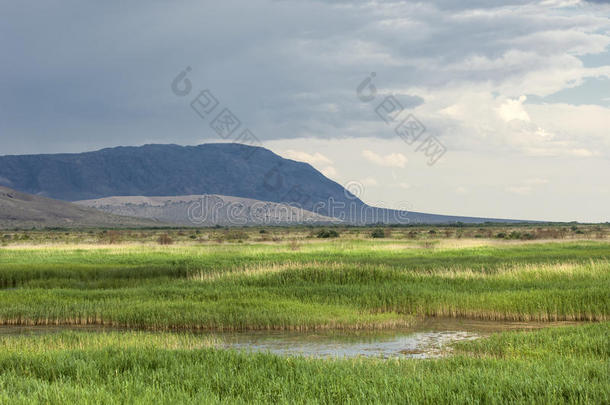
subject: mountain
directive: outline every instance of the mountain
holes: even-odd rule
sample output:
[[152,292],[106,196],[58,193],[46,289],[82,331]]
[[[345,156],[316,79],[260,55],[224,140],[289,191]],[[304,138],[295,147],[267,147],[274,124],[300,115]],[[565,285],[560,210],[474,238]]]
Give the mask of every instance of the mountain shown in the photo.
[[100,199],[77,201],[77,204],[97,209],[112,214],[153,219],[168,223],[187,226],[240,225],[284,225],[297,223],[322,224],[341,223],[337,219],[323,216],[295,207],[285,204],[267,202],[244,198],[218,195],[195,195],[191,196],[152,197],[134,196],[109,197]]
[[146,196],[150,197],[208,195],[218,195],[244,198],[276,203],[287,203],[323,216],[337,218],[350,223],[445,223],[450,222],[479,223],[487,221],[510,222],[505,220],[481,218],[447,216],[382,209],[368,206],[339,184],[327,178],[309,164],[283,158],[264,148],[232,143],[222,143],[193,146],[163,145],[154,144],[137,147],[115,147],[92,152],[69,154],[18,155],[0,156],[0,184],[29,193],[69,201],[86,200],[120,196]]
[[4,187],[0,187],[0,228],[63,227],[136,227],[165,225],[151,220],[113,215],[89,208],[66,202],[28,194],[20,192]]

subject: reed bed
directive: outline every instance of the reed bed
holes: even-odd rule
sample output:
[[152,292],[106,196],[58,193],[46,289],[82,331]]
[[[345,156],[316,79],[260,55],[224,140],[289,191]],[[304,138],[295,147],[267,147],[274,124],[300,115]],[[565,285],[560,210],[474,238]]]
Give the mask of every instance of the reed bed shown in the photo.
[[[411,324],[416,316],[461,317],[492,320],[545,321],[572,320],[602,321],[608,319],[610,312],[610,243],[596,242],[537,243],[430,249],[395,248],[396,241],[341,240],[321,243],[308,243],[296,251],[287,246],[253,244],[208,246],[124,246],[89,249],[51,247],[23,249],[0,248],[0,325],[109,325],[155,330],[290,330],[392,328]],[[389,249],[379,249],[379,244],[393,246]]]
[[192,403],[274,403],[278,404],[311,403],[425,403],[444,404],[489,403],[547,404],[608,403],[610,399],[608,377],[610,356],[607,343],[610,325],[603,323],[584,326],[555,328],[524,333],[508,332],[482,340],[457,343],[451,357],[433,360],[410,360],[352,359],[332,360],[277,356],[261,353],[254,354],[216,349],[204,339],[172,334],[160,339],[159,334],[128,334],[124,342],[115,334],[93,334],[70,332],[49,335],[13,336],[0,338],[0,403],[23,404],[108,403],[159,404]]

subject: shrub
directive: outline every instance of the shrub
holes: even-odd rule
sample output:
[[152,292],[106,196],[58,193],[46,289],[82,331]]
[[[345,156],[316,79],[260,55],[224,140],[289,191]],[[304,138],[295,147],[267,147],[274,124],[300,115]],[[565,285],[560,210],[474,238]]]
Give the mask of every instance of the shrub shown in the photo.
[[339,233],[336,230],[330,229],[331,230],[323,229],[319,231],[316,236],[318,238],[334,238],[339,237]]
[[300,245],[298,241],[296,239],[292,239],[289,243],[289,246],[292,251],[296,251],[300,249]]
[[170,236],[166,233],[161,235],[160,235],[158,239],[158,243],[161,245],[170,245],[174,242],[173,241]]
[[507,239],[513,239],[511,240],[521,239],[521,233],[516,231],[512,231],[507,237]]
[[383,238],[385,237],[385,233],[383,229],[379,228],[374,230],[371,232],[371,237],[374,238]]
[[113,244],[117,243],[121,241],[123,234],[119,231],[114,230],[110,230],[104,232],[109,244]]
[[420,245],[422,248],[427,249],[432,249],[434,248],[436,243],[432,241],[423,241]]
[[226,240],[230,241],[234,241],[245,240],[249,238],[249,236],[245,231],[241,230],[230,230],[225,232],[224,236]]

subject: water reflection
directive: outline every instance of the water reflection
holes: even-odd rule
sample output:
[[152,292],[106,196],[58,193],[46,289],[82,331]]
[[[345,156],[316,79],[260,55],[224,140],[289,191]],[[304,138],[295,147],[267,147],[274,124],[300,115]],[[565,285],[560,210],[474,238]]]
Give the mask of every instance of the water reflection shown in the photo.
[[[221,348],[243,350],[253,352],[268,352],[282,355],[316,357],[334,357],[338,358],[363,356],[368,357],[393,358],[399,357],[414,358],[434,358],[446,355],[451,352],[450,344],[458,341],[471,340],[487,336],[493,333],[510,330],[532,330],[551,326],[572,325],[578,322],[519,322],[483,321],[448,318],[430,318],[420,320],[413,328],[385,331],[340,331],[306,332],[269,331],[222,333],[197,333],[212,335],[218,339]],[[65,330],[76,330],[92,332],[119,331],[126,329],[92,326],[0,326],[0,334],[36,334],[55,333]]]

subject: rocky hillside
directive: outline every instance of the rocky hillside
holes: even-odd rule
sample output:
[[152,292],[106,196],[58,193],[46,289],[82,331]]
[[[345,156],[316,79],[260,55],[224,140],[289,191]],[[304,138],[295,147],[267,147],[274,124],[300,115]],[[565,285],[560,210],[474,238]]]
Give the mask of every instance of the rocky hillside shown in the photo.
[[74,204],[19,192],[5,187],[0,187],[0,228],[16,228],[69,227],[127,227],[160,226],[165,225],[156,221],[113,215],[94,209]]
[[285,204],[266,202],[250,199],[217,195],[157,197],[133,196],[111,197],[91,200],[77,201],[76,204],[91,207],[106,212],[118,215],[153,219],[163,222],[186,226],[241,225],[285,225],[299,223],[318,224],[341,223],[337,219],[323,216],[295,207]]
[[309,164],[286,159],[264,148],[231,143],[191,146],[167,145],[147,145],[139,147],[115,147],[87,153],[0,156],[0,184],[28,193],[69,201],[86,200],[120,196],[137,196],[154,197],[208,195],[229,196],[273,203],[285,203],[323,216],[336,218],[348,223],[448,223],[452,222],[479,223],[487,221],[510,222],[496,219],[449,216],[381,209],[368,206],[339,184],[327,178]]

